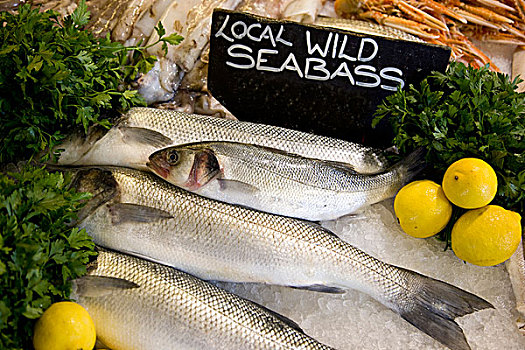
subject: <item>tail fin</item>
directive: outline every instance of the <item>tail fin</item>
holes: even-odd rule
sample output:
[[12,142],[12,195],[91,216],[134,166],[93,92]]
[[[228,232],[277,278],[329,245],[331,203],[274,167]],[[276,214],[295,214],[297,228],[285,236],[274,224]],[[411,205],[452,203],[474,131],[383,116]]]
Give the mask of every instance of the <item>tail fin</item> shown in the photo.
[[480,310],[493,307],[490,303],[468,292],[447,283],[440,281],[409,271],[418,280],[419,288],[407,305],[398,311],[402,318],[441,343],[454,350],[471,350],[461,329],[454,319],[471,313]]
[[409,182],[413,178],[426,167],[425,157],[426,155],[426,151],[422,146],[411,153],[406,157],[404,159],[393,165],[391,169],[399,171],[401,180],[405,183]]

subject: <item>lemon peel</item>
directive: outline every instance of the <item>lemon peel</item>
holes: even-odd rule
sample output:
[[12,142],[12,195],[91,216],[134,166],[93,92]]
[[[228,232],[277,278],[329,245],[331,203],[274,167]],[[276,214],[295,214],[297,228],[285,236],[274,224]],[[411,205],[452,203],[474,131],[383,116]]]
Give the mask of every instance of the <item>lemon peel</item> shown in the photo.
[[36,323],[34,330],[33,343],[35,350],[64,350],[75,349],[90,350],[94,347],[96,340],[95,326],[93,321],[87,311],[79,304],[72,302],[59,302],[53,304],[47,309]]
[[479,208],[489,204],[493,199],[497,192],[497,177],[493,168],[483,160],[475,158],[464,158],[455,162],[449,166],[444,175],[442,183],[443,190],[448,199],[454,204],[462,208],[469,209]]
[[430,180],[422,180],[412,182],[402,188],[398,193],[394,201],[394,209],[400,225],[404,232],[411,236],[418,238],[426,238],[438,233],[446,226],[449,221],[452,214],[452,206],[446,197],[440,185]]
[[452,249],[458,258],[470,263],[480,266],[492,266],[503,262],[512,256],[520,243],[521,239],[521,216],[517,213],[495,205],[489,205],[478,209],[470,210],[464,214],[457,220],[452,229],[451,238]]

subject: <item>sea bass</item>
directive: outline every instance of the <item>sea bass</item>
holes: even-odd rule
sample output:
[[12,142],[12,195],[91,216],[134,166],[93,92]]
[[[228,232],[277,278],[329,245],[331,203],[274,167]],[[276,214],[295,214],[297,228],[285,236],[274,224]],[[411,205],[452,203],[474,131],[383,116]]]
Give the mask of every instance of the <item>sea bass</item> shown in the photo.
[[65,148],[57,162],[61,165],[106,165],[130,167],[145,170],[149,155],[164,147],[203,141],[232,141],[265,146],[308,157],[346,163],[359,173],[376,173],[385,169],[387,164],[382,151],[350,142],[273,126],[184,113],[175,111],[150,108],[132,108],[118,123],[105,134],[98,132],[88,134],[87,138],[77,136],[70,139],[59,147]]
[[341,293],[350,288],[365,292],[400,315],[410,323],[452,349],[470,349],[461,328],[454,322],[455,318],[482,309],[492,307],[489,303],[478,297],[448,284],[378,260],[342,240],[324,227],[305,221],[261,212],[208,199],[176,187],[151,174],[129,169],[114,168],[106,170],[86,169],[78,171],[72,184],[77,190],[91,192],[94,196],[80,212],[78,226],[85,229],[93,238],[96,244],[146,258],[175,267],[205,280],[240,282],[255,282],[290,286],[319,291]]
[[271,349],[331,349],[306,335],[295,323],[265,308],[173,268],[114,252],[101,249],[95,261],[88,265],[88,274],[74,281],[72,297],[85,307],[95,322],[97,337],[104,345],[113,349]]
[[206,197],[233,204],[239,204],[270,213],[316,221],[321,220],[332,220],[357,211],[361,208],[394,196],[400,188],[422,169],[424,152],[419,150],[383,173],[365,175],[356,173],[336,163],[307,158],[265,147],[229,142],[207,142],[171,147],[158,151],[149,157],[148,167],[155,173],[169,182],[185,189]]

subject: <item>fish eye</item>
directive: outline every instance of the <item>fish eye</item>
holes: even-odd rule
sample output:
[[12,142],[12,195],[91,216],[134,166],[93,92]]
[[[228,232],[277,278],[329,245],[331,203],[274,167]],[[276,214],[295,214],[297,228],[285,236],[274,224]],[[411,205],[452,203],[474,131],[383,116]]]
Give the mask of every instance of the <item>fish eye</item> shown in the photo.
[[176,151],[170,151],[167,156],[167,159],[168,163],[173,165],[173,164],[177,163],[178,159],[179,159],[178,155]]

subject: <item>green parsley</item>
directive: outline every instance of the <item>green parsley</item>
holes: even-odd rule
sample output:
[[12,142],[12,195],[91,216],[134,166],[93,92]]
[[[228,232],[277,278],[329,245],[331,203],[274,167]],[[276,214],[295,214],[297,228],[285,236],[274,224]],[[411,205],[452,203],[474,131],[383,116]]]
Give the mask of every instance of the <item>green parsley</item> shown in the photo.
[[86,273],[86,265],[90,256],[95,255],[94,244],[85,231],[70,227],[68,223],[75,219],[77,212],[91,195],[69,189],[70,178],[60,173],[49,173],[41,168],[26,167],[22,171],[0,175],[0,338],[0,349],[31,349],[34,322],[51,303],[68,299],[71,289],[71,280]]
[[[127,87],[139,73],[149,71],[157,58],[146,54],[147,47],[127,47],[111,41],[109,37],[97,38],[82,29],[88,22],[89,14],[85,1],[81,1],[73,14],[61,20],[57,12],[47,11],[42,13],[28,5],[21,6],[16,14],[0,12],[0,134],[2,141],[0,148],[0,164],[20,159],[30,159],[45,150],[43,160],[49,159],[51,150],[74,128],[81,128],[85,131],[94,124],[110,127],[109,114],[117,115],[134,105],[145,105],[143,98]],[[0,174],[0,349],[31,349],[34,322],[52,303],[68,299],[71,291],[71,280],[86,274],[86,264],[91,256],[96,255],[93,242],[86,232],[69,226],[90,194],[78,193],[69,188],[70,177],[59,173],[49,173],[44,168],[24,167],[20,172]],[[163,48],[180,43],[183,38],[176,34],[165,36],[165,29],[160,25],[156,28],[159,38]]]
[[[144,99],[134,90],[125,89],[140,72],[147,72],[153,65],[157,57],[147,55],[144,47],[125,47],[121,44],[110,40],[109,35],[104,38],[96,38],[89,32],[82,29],[88,22],[89,14],[85,1],[81,1],[73,14],[61,21],[58,13],[51,11],[41,12],[26,5],[20,7],[18,13],[0,12],[0,135],[3,141],[0,147],[0,162],[7,162],[19,159],[27,159],[45,150],[53,149],[75,127],[81,127],[86,131],[90,125],[97,124],[109,127],[108,115],[124,111],[132,106],[145,105]],[[156,27],[160,38],[155,44],[161,41],[166,51],[168,44],[178,44],[183,38],[176,34],[166,36],[163,27]]]
[[431,170],[427,173],[434,175],[434,180],[440,183],[445,170],[456,160],[467,157],[474,157],[486,160],[495,170],[498,177],[498,192],[493,203],[523,214],[525,206],[525,130],[524,126],[525,108],[525,94],[516,92],[517,85],[521,80],[517,78],[512,81],[506,75],[489,71],[488,66],[478,70],[460,63],[452,62],[445,73],[434,72],[417,87],[410,85],[408,89],[400,91],[386,98],[377,110],[373,125],[377,124],[382,118],[387,117],[392,125],[395,137],[393,141],[403,155],[421,146],[427,149],[427,160]]

